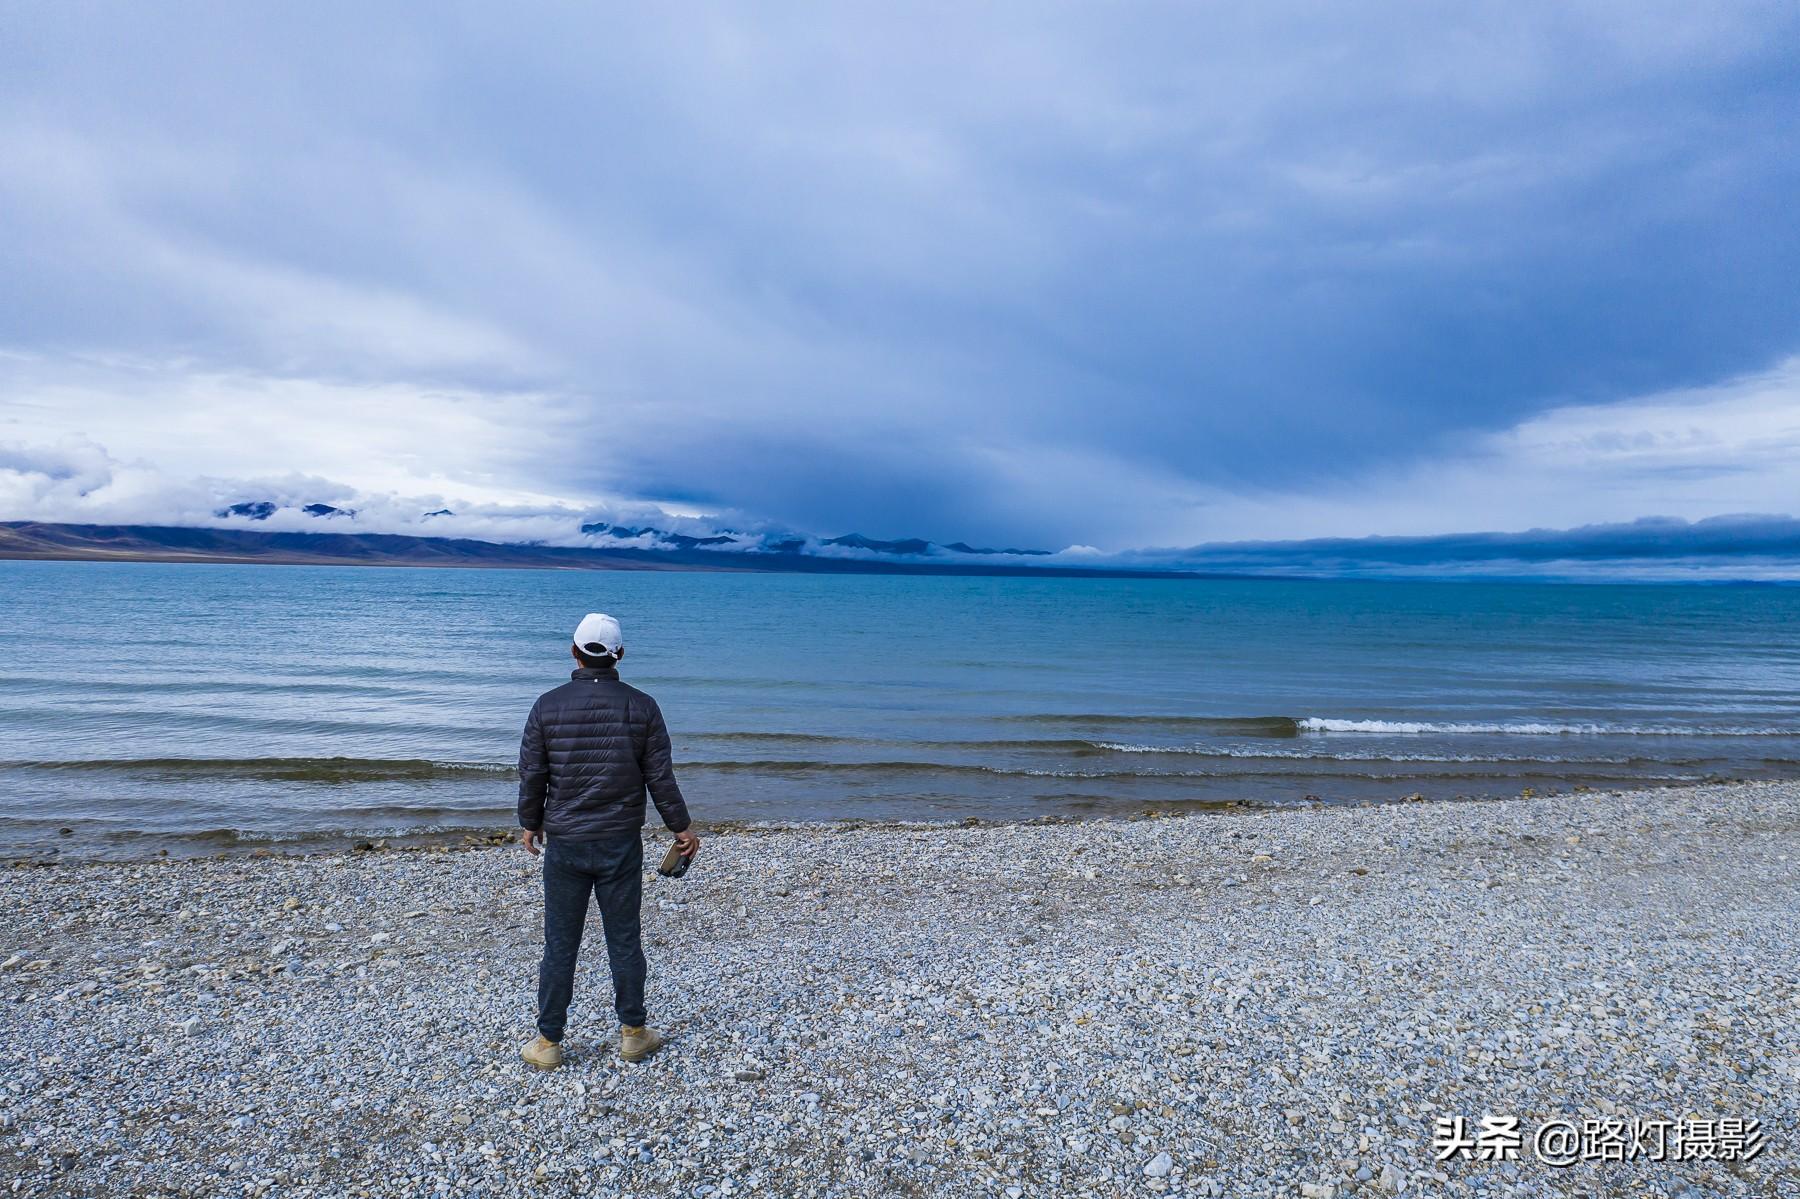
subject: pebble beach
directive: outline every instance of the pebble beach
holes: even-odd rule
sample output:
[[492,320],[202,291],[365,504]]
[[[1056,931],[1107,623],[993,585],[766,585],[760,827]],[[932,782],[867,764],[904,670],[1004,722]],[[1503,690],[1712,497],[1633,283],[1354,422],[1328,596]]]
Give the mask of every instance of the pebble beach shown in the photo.
[[[659,1056],[633,1067],[616,1059],[603,944],[591,925],[561,1071],[536,1073],[516,1053],[531,1031],[541,912],[537,861],[515,847],[412,846],[291,856],[15,864],[0,873],[0,1185],[19,1195],[542,1196],[580,1195],[1251,1196],[1800,1196],[1800,783],[1778,782],[1506,800],[1208,811],[1145,819],[985,825],[747,828],[713,833],[686,879],[646,881],[644,912],[652,1021],[669,1039]],[[1534,1154],[1531,1130],[1554,1121],[1760,1120],[1761,1152],[1551,1165]],[[1439,1118],[1516,1117],[1525,1142],[1516,1157],[1437,1159]]]

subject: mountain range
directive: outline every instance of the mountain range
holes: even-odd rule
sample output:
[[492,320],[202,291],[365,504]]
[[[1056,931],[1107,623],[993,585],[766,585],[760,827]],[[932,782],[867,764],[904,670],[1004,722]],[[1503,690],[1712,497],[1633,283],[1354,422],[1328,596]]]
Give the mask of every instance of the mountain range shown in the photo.
[[[716,548],[731,536],[696,538],[653,530],[605,529],[623,542],[653,534],[657,548],[512,544],[472,539],[373,533],[278,531],[240,528],[73,524],[15,521],[0,523],[0,559],[31,559],[353,565],[644,570],[799,571],[813,573],[888,573],[1163,577],[1179,572],[1000,564],[989,561],[951,561],[927,557],[934,544],[914,539],[886,542],[853,534],[827,543],[881,553],[912,555],[914,559],[838,556],[799,552],[807,541],[789,538],[755,550]],[[1035,554],[1043,551],[983,551],[942,547],[960,554],[996,553]]]
[[301,500],[247,499],[219,508],[196,524],[0,522],[0,558],[524,567],[531,568],[1163,577],[1462,578],[1800,583],[1800,519],[1783,515],[1737,514],[1690,521],[1664,516],[1564,529],[1230,542],[1106,552],[1078,546],[1056,553],[910,538],[882,539],[854,533],[822,538],[785,530],[754,532],[713,526],[699,517],[668,515],[656,523],[581,522],[572,512],[514,517],[440,509],[414,514]]
[[[798,554],[806,549],[811,539],[785,534],[746,535],[729,529],[698,536],[654,527],[592,522],[579,524],[581,535],[638,543],[630,548],[650,550],[686,550],[730,546],[753,553]],[[841,536],[818,539],[817,544],[901,557],[926,557],[941,553],[991,556],[1048,557],[1052,551],[1038,549],[980,548],[961,541],[941,545],[919,538],[879,539],[852,532]],[[222,520],[240,519],[262,523],[288,507],[307,517],[324,520],[356,517],[356,509],[316,502],[289,506],[270,499],[239,501],[214,510],[213,516]],[[442,508],[420,514],[420,520],[456,516],[452,509]]]

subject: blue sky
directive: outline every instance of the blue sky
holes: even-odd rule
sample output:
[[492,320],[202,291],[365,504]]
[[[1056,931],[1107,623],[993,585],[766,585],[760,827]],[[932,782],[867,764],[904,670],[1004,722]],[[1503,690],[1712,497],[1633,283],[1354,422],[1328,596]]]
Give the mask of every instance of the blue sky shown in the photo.
[[0,26],[0,518],[205,521],[220,502],[261,497],[353,505],[372,527],[403,529],[445,505],[472,534],[558,536],[578,514],[1009,544],[1130,551],[1219,541],[1394,536],[1796,512],[1800,428],[1799,11],[1787,4],[1626,4],[666,6],[408,6],[12,5]]

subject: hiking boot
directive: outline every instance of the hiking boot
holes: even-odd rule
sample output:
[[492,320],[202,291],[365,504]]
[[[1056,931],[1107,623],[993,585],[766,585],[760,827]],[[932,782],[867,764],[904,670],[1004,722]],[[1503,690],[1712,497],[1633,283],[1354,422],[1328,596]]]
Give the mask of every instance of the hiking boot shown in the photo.
[[554,1070],[562,1064],[563,1056],[559,1045],[539,1035],[522,1045],[521,1054],[524,1061],[541,1070]]
[[646,1026],[621,1026],[620,1056],[626,1061],[635,1063],[644,1060],[663,1045],[663,1039],[660,1034]]

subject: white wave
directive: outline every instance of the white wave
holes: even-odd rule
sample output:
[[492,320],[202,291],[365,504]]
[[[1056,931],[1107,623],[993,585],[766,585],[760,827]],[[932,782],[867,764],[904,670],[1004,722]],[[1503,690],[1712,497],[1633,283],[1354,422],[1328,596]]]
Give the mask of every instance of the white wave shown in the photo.
[[1362,762],[1408,762],[1453,764],[1492,763],[1605,765],[1627,765],[1632,759],[1621,757],[1568,756],[1544,754],[1475,754],[1380,752],[1332,752],[1270,749],[1246,746],[1172,746],[1107,742],[1093,742],[1094,747],[1113,752],[1133,754],[1171,754],[1240,759],[1257,759]]
[[1322,733],[1414,734],[1426,733],[1553,736],[1607,735],[1616,736],[1684,736],[1689,737],[1748,736],[1800,736],[1800,728],[1737,727],[1703,728],[1696,727],[1612,725],[1601,723],[1559,723],[1537,722],[1503,723],[1361,720],[1309,717],[1296,722],[1301,732]]

